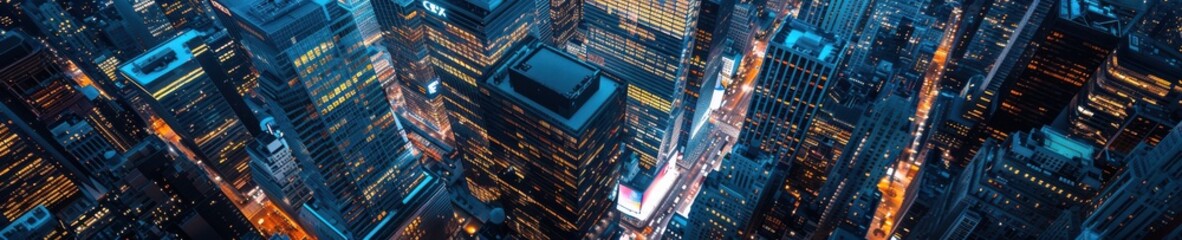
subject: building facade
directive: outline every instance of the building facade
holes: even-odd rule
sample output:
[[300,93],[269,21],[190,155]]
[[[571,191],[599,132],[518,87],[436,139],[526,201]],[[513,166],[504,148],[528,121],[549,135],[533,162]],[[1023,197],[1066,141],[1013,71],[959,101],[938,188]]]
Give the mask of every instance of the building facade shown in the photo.
[[607,216],[615,210],[614,187],[618,182],[623,112],[623,85],[604,76],[600,70],[554,48],[534,45],[517,50],[485,83],[481,92],[487,92],[485,103],[490,141],[490,149],[497,158],[497,165],[492,167],[474,166],[472,170],[490,176],[501,192],[505,193],[501,201],[506,207],[509,227],[522,237],[545,239],[593,239],[608,221]]

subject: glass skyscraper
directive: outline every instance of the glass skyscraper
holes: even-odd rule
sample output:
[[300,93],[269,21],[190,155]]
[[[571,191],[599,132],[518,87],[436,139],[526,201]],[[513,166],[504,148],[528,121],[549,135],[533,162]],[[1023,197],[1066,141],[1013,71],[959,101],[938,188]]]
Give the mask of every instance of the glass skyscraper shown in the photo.
[[498,68],[482,87],[480,92],[488,94],[483,98],[490,141],[490,151],[497,157],[495,166],[475,166],[467,171],[475,171],[490,177],[504,195],[501,202],[506,206],[509,227],[522,237],[532,239],[579,239],[600,234],[595,231],[606,229],[615,213],[614,188],[619,178],[623,108],[623,86],[603,75],[599,70],[556,48],[531,44],[512,53],[512,57]]
[[216,57],[204,40],[204,34],[194,31],[186,31],[179,36],[169,40],[120,66],[120,73],[142,92],[137,92],[137,98],[147,106],[142,115],[158,117],[180,137],[179,141],[195,151],[205,161],[209,162],[225,180],[240,190],[245,190],[254,186],[249,177],[248,164],[250,160],[244,146],[253,139],[226,99],[239,97],[236,92],[223,92],[215,86],[215,81],[225,81],[225,70],[217,64]]
[[[514,48],[520,45],[530,32],[533,19],[534,0],[487,1],[483,0],[444,0],[440,1],[421,1],[429,26],[427,32],[430,40],[431,60],[441,81],[440,91],[444,98],[445,105],[449,112],[455,145],[464,164],[470,167],[485,167],[500,164],[488,149],[490,143],[482,107],[485,103],[479,100],[481,80],[491,75],[492,68],[507,58]],[[469,186],[478,198],[484,201],[492,201],[502,194],[496,190],[495,183],[479,180],[481,172],[465,172]]]
[[642,169],[650,169],[679,147],[677,137],[683,119],[682,96],[685,92],[689,53],[693,40],[694,30],[697,23],[698,10],[701,4],[699,0],[586,0],[583,11],[586,34],[587,61],[602,67],[605,73],[618,79],[626,79],[628,100],[626,136],[627,147],[639,156]]
[[[776,161],[772,185],[785,186],[786,172],[797,154],[813,121],[817,116],[834,77],[845,46],[844,42],[803,22],[790,20],[781,26],[770,40],[762,68],[756,78],[749,109],[744,119],[743,128],[736,142],[767,153]],[[777,190],[767,192],[756,210],[758,216],[752,221],[753,229],[763,229],[768,231],[761,233],[773,238],[784,235],[787,227],[782,219],[787,218],[785,211],[772,211],[784,207],[786,199],[781,197],[786,187],[768,188]]]
[[435,151],[429,150],[440,146],[434,146],[429,138],[439,141],[443,144],[454,144],[451,124],[444,103],[442,83],[431,64],[429,39],[427,33],[426,12],[420,1],[408,0],[374,0],[373,2],[377,18],[385,37],[383,42],[390,53],[392,62],[399,70],[395,72],[397,84],[386,86],[389,93],[396,88],[401,92],[403,104],[399,115],[412,131],[408,134],[423,132],[422,142],[411,138],[418,149],[430,154]]
[[319,235],[352,238],[391,236],[406,208],[404,197],[412,195],[414,187],[427,178],[421,172],[394,115],[367,53],[367,48],[350,11],[334,1],[216,1],[211,3],[222,21],[251,54],[254,65],[262,74],[259,90],[270,102],[278,128],[288,136],[289,142],[301,164],[304,176],[316,197],[302,209],[311,210],[323,226],[315,230]]

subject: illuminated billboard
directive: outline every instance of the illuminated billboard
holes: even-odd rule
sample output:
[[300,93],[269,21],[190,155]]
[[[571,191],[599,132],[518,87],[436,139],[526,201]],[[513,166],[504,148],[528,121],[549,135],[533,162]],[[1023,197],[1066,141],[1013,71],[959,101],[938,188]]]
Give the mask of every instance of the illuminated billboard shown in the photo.
[[673,161],[667,161],[664,165],[659,168],[659,172],[646,184],[637,184],[619,183],[618,188],[619,197],[617,200],[617,209],[630,216],[643,220],[645,220],[652,215],[671,190],[679,174],[675,164],[668,164]]
[[637,191],[626,185],[620,184],[618,187],[619,193],[618,204],[617,209],[627,214],[635,216],[639,216],[641,213],[641,205],[643,198],[643,192]]

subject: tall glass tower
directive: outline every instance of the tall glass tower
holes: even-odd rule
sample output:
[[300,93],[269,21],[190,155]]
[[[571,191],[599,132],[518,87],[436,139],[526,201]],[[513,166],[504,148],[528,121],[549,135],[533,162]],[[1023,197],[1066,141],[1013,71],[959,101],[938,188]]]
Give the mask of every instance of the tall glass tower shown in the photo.
[[682,96],[685,92],[689,53],[701,4],[699,0],[650,0],[630,1],[608,0],[586,0],[583,11],[586,33],[587,61],[600,65],[606,73],[619,79],[627,79],[627,92],[628,100],[626,123],[627,147],[638,154],[642,168],[649,169],[657,165],[658,161],[677,148],[680,123],[683,119]]
[[249,179],[248,165],[249,161],[245,146],[252,138],[243,123],[234,112],[226,98],[238,97],[237,92],[221,92],[214,81],[222,81],[226,76],[222,67],[217,64],[215,56],[203,39],[203,34],[195,31],[186,31],[179,36],[169,40],[120,66],[120,73],[141,90],[136,94],[148,107],[145,116],[158,116],[181,137],[180,141],[194,150],[204,160],[209,162],[227,182],[243,191],[255,185]]
[[417,184],[425,179],[396,120],[375,72],[363,38],[350,11],[337,2],[324,0],[232,1],[226,0],[211,3],[222,21],[251,54],[254,65],[261,72],[260,91],[270,102],[278,128],[288,136],[289,142],[304,169],[303,173],[316,197],[302,208],[310,211],[323,223],[314,230],[323,235],[344,238],[383,237],[392,235],[398,221],[391,220],[405,215],[404,197],[412,195]]
[[[482,110],[483,102],[479,100],[479,81],[490,75],[492,68],[505,59],[530,33],[533,19],[534,0],[442,0],[420,2],[427,16],[428,32],[432,52],[431,59],[442,85],[438,90],[442,92],[446,107],[449,111],[455,144],[465,165],[476,168],[501,164],[488,149],[490,143]],[[469,186],[478,198],[485,202],[495,199],[501,194],[490,182],[482,180],[479,172],[467,171],[466,175]]]
[[770,39],[764,62],[755,82],[749,109],[737,142],[767,153],[776,161],[772,183],[774,191],[766,191],[756,211],[757,216],[752,221],[750,229],[761,229],[757,234],[769,238],[777,238],[786,234],[788,227],[783,219],[789,218],[787,211],[775,211],[786,209],[789,199],[785,198],[786,172],[796,156],[814,119],[818,114],[842,57],[844,42],[803,22],[793,20],[782,25]]
[[492,177],[503,193],[509,227],[522,237],[530,239],[578,239],[587,234],[596,235],[602,220],[609,220],[610,214],[615,212],[615,202],[611,197],[619,175],[618,158],[621,151],[620,138],[623,115],[623,94],[621,85],[603,76],[599,70],[555,48],[536,45],[517,50],[509,61],[499,67],[493,77],[489,78],[481,88],[486,109],[491,151],[497,156],[498,166],[475,166],[471,171],[479,171]]
[[[373,3],[377,18],[385,37],[383,42],[390,53],[395,66],[399,66],[396,76],[398,85],[389,87],[398,87],[401,92],[404,103],[400,116],[409,127],[419,129],[430,137],[448,144],[453,144],[451,126],[444,104],[441,82],[430,63],[429,39],[427,35],[426,12],[420,1],[408,0],[374,0]],[[428,147],[426,142],[416,142],[419,149],[424,150]]]

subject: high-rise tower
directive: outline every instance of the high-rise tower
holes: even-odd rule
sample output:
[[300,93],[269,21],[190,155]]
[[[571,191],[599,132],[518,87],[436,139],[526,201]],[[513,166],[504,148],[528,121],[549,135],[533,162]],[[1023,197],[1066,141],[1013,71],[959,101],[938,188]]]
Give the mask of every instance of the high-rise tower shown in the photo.
[[268,99],[278,128],[288,136],[289,144],[303,168],[303,175],[314,194],[313,202],[304,205],[304,209],[310,209],[326,227],[316,229],[321,235],[345,238],[382,237],[391,236],[407,208],[404,197],[412,194],[415,187],[425,179],[396,120],[367,53],[368,48],[350,10],[334,1],[272,1],[215,1],[211,3],[231,34],[244,45],[262,76],[259,82],[260,93]]
[[626,136],[627,147],[639,156],[642,169],[650,169],[679,147],[677,136],[683,120],[682,96],[685,92],[689,52],[691,48],[700,4],[700,0],[659,0],[619,1],[587,0],[584,5],[583,14],[586,33],[587,60],[600,66],[606,74],[626,80],[628,101]]
[[621,152],[620,134],[622,130],[623,108],[623,86],[603,75],[599,70],[555,48],[537,45],[520,49],[487,80],[481,91],[487,93],[484,99],[491,150],[497,158],[496,166],[474,166],[471,170],[489,176],[498,189],[505,194],[502,199],[507,211],[508,225],[524,238],[575,239],[597,235],[610,220],[609,216],[615,212],[614,187],[619,177],[618,157]]

